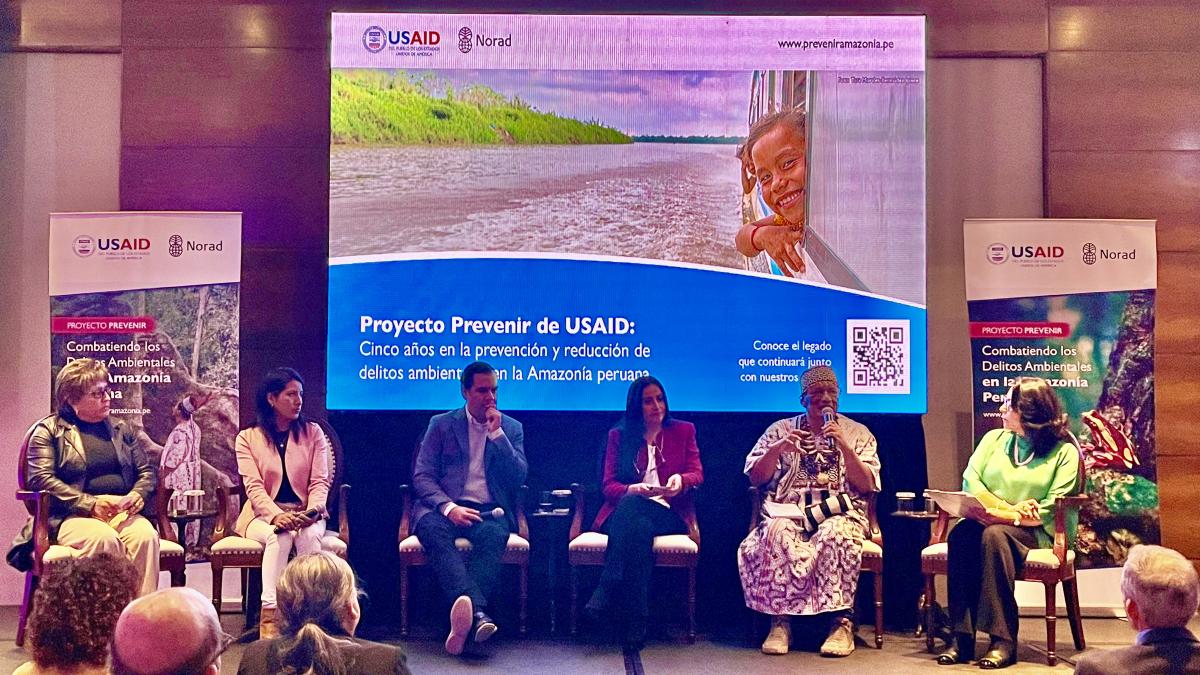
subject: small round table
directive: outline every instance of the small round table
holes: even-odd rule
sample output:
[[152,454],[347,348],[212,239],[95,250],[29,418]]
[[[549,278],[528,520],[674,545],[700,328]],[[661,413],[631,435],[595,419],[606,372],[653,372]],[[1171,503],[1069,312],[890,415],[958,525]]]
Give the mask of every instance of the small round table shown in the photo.
[[[930,527],[932,528],[938,516],[938,512],[920,511],[894,511],[889,515],[896,518],[902,518],[912,520],[921,520],[930,521]],[[925,594],[923,590],[918,601],[918,606],[917,610],[918,616],[917,627],[914,635],[921,638],[924,634],[924,622],[921,613],[921,608],[925,606]]]
[[540,509],[529,514],[530,518],[536,523],[541,523],[547,537],[551,538],[552,542],[546,547],[548,560],[547,569],[547,583],[549,587],[549,594],[550,633],[554,634],[556,630],[556,600],[558,587],[557,572],[557,560],[560,554],[566,547],[561,540],[565,540],[568,533],[572,514],[570,508],[556,508],[554,509]]
[[175,526],[177,530],[177,538],[180,544],[186,548],[186,543],[184,540],[184,532],[186,523],[203,519],[217,516],[219,512],[215,509],[203,509],[199,511],[184,511],[168,510],[167,517]]

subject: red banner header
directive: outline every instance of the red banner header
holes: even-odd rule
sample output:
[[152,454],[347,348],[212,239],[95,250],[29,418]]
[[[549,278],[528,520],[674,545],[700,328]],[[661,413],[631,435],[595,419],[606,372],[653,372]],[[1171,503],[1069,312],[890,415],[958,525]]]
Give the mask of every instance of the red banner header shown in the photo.
[[92,317],[54,316],[51,322],[51,332],[55,334],[75,334],[96,333],[113,334],[146,333],[154,332],[156,326],[154,318],[149,316]]
[[970,334],[972,339],[1000,338],[1015,339],[1067,339],[1070,335],[1069,324],[1057,322],[970,322]]

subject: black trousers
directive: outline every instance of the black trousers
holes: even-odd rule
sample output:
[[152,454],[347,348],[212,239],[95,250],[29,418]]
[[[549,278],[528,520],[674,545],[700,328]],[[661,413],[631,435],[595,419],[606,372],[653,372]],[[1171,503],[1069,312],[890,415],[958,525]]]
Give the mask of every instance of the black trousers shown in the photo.
[[688,528],[673,510],[639,496],[625,495],[602,527],[610,537],[605,554],[605,564],[598,587],[589,605],[598,610],[621,609],[634,621],[648,617],[648,588],[654,561],[652,546],[654,537],[671,534],[685,534]]
[[954,632],[974,635],[977,630],[999,638],[1016,641],[1019,623],[1018,609],[1014,594],[1015,580],[1023,567],[1026,553],[1037,546],[1036,528],[1007,525],[984,525],[974,520],[963,519],[951,530],[948,540],[948,569],[949,618]]
[[[416,536],[424,548],[429,564],[448,603],[463,595],[470,597],[476,611],[482,611],[495,590],[500,574],[500,560],[506,548],[509,534],[507,519],[487,519],[465,528],[458,527],[440,512],[434,511],[423,516],[416,525]],[[467,559],[455,548],[454,540],[460,537],[468,539],[472,545],[472,550]],[[482,510],[490,510],[495,505],[486,505]]]

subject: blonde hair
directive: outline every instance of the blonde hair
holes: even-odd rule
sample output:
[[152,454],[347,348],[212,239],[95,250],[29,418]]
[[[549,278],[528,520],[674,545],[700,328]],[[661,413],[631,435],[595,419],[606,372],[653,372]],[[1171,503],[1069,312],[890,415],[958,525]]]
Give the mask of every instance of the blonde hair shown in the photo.
[[62,367],[55,378],[54,397],[57,407],[60,412],[74,401],[79,401],[97,382],[109,379],[109,372],[103,362],[92,358],[79,358],[71,361]]
[[330,636],[345,633],[343,626],[360,594],[354,574],[348,563],[332,553],[323,551],[296,557],[285,569],[277,585],[277,606],[286,642],[278,657],[289,673],[338,674],[347,672],[339,649],[345,642]]
[[1160,628],[1185,626],[1196,612],[1200,599],[1200,580],[1192,563],[1177,551],[1157,545],[1136,545],[1130,549],[1121,575],[1121,590],[1125,597],[1135,602],[1147,627]]

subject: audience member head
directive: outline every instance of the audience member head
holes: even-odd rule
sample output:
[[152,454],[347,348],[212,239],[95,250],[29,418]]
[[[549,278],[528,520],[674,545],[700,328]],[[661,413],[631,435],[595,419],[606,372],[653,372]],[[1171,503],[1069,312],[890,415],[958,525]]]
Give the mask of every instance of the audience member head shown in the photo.
[[69,672],[78,667],[104,667],[108,656],[109,642],[121,611],[136,596],[139,585],[139,574],[133,564],[125,558],[106,553],[93,556],[68,559],[48,566],[34,595],[32,610],[28,622],[33,660],[41,671]]
[[1034,377],[1020,377],[1009,391],[1009,409],[1018,415],[1018,423],[1022,433],[1031,443],[1035,456],[1044,456],[1050,453],[1060,440],[1070,439],[1067,416],[1055,391],[1045,379]]
[[219,619],[211,602],[198,592],[190,588],[174,587],[146,595],[130,603],[121,614],[117,622],[112,644],[112,672],[117,675],[216,675],[220,673],[220,656],[231,640],[221,630]]
[[295,369],[288,367],[278,367],[267,372],[263,377],[255,397],[256,411],[256,424],[265,431],[272,432],[278,429],[278,423],[281,419],[291,429],[293,436],[299,438],[305,427],[305,420],[302,410],[304,381]]
[[108,370],[103,362],[90,358],[80,358],[71,361],[60,369],[55,379],[54,396],[59,414],[73,413],[85,422],[99,422],[108,416],[110,399]]
[[1139,631],[1152,628],[1184,627],[1198,609],[1200,582],[1193,564],[1177,551],[1157,545],[1137,545],[1130,549],[1122,571],[1121,587],[1125,600],[1125,607],[1132,627]]
[[354,574],[348,563],[332,553],[322,551],[296,557],[285,569],[278,583],[277,598],[279,616],[282,624],[284,645],[279,656],[281,663],[291,667],[294,672],[311,672],[319,675],[343,672],[337,639],[330,635],[353,635],[361,615],[359,592]]

